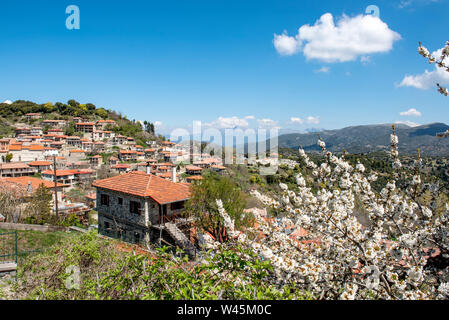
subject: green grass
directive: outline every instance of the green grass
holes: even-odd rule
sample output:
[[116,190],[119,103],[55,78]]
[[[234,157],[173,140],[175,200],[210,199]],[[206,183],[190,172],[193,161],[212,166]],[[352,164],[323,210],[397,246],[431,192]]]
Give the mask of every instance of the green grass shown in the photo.
[[[73,233],[61,232],[63,231],[51,232],[45,232],[28,230],[26,231],[18,231],[18,250],[19,252],[39,250],[45,250],[45,249],[63,241],[64,240],[73,237]],[[1,230],[0,228],[0,233],[6,232],[10,232],[13,230]]]

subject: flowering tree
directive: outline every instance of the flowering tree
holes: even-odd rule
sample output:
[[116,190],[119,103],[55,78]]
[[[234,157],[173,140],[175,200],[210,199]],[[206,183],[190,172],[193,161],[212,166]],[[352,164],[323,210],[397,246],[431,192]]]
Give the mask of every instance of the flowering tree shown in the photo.
[[[448,73],[449,71],[449,41],[447,41],[445,47],[437,51],[438,56],[440,57],[435,57],[429,53],[428,49],[426,47],[422,46],[421,42],[419,42],[418,52],[429,61],[430,64],[436,63],[437,67],[445,69]],[[442,94],[446,96],[449,96],[449,92],[447,88],[441,86],[437,82],[438,91]]]
[[[281,183],[282,193],[278,199],[273,199],[256,191],[251,193],[264,203],[277,211],[280,218],[273,222],[255,214],[258,223],[246,233],[236,232],[234,224],[218,199],[217,204],[229,234],[240,245],[247,245],[263,259],[271,262],[273,269],[272,282],[281,286],[288,285],[312,294],[318,299],[449,299],[448,269],[449,245],[449,206],[438,204],[439,185],[434,183],[430,184],[422,183],[419,172],[422,164],[419,154],[414,164],[414,175],[407,177],[398,155],[398,138],[393,130],[391,137],[391,157],[394,174],[379,194],[375,193],[370,184],[378,178],[376,172],[367,172],[362,164],[350,165],[343,156],[339,157],[326,150],[325,141],[318,141],[326,161],[317,167],[301,148],[298,152],[308,168],[312,170],[312,180],[299,173],[296,177],[298,191],[290,190],[287,185]],[[307,235],[294,238],[285,231],[288,225],[304,229]],[[361,224],[355,211],[355,201],[363,203],[363,212],[367,221]],[[309,179],[320,183],[321,189],[314,193],[309,186]],[[409,182],[406,187],[399,189],[395,182],[401,178],[407,178]],[[224,246],[205,236],[207,246],[213,248]],[[429,196],[425,204],[420,197],[425,193]],[[433,261],[436,251],[439,263]],[[227,245],[234,246],[234,242]]]
[[[441,49],[436,52],[439,57],[436,57],[429,53],[428,49],[422,45],[420,41],[419,43],[418,52],[429,61],[430,65],[436,63],[437,67],[444,69],[449,73],[449,41],[447,41],[445,47]],[[445,96],[449,96],[449,90],[438,83],[436,83],[439,92]],[[449,130],[445,131],[445,132],[436,134],[440,138],[449,137]]]

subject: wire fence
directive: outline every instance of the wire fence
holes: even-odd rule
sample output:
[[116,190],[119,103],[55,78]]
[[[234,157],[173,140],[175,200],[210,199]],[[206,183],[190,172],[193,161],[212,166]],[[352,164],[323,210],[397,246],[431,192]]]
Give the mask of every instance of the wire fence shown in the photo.
[[37,249],[21,251],[19,247],[19,235],[17,231],[12,231],[10,232],[0,232],[0,263],[16,263],[17,265],[23,262],[24,259],[34,254],[42,252],[42,249]]
[[13,262],[18,263],[18,235],[16,230],[12,232],[6,232],[0,233],[0,263],[8,263]]

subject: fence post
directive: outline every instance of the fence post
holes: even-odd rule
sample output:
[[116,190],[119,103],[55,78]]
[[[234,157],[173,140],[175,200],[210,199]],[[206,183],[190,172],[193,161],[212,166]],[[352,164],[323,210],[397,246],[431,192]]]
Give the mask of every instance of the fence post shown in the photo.
[[[16,229],[15,231],[15,260],[17,266],[18,263],[18,234]],[[17,272],[16,273],[17,275]]]

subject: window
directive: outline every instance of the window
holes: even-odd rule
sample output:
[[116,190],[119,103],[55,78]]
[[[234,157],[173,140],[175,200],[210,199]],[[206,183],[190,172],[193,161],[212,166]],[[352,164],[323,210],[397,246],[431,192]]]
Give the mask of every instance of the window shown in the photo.
[[101,194],[100,199],[100,204],[105,206],[109,206],[109,196],[105,194]]
[[184,201],[179,201],[181,202],[177,202],[171,203],[171,210],[176,210],[183,209],[184,207]]
[[119,205],[123,205],[123,198],[118,197],[118,203]]
[[130,211],[131,213],[140,214],[140,203],[135,201],[130,201]]

